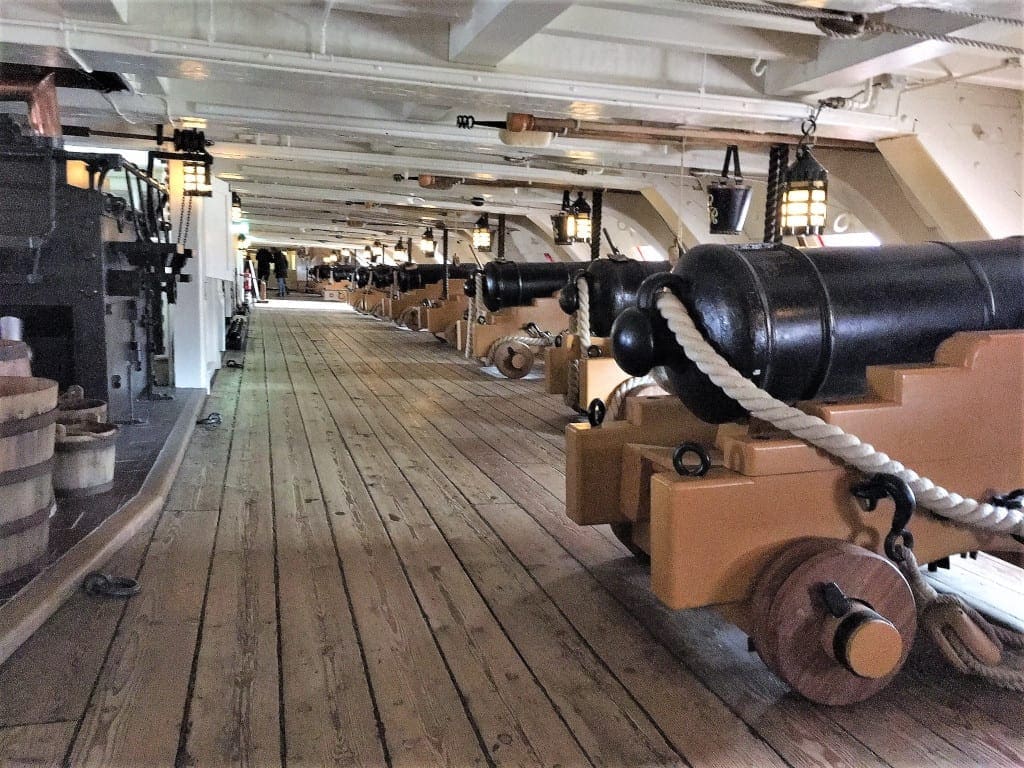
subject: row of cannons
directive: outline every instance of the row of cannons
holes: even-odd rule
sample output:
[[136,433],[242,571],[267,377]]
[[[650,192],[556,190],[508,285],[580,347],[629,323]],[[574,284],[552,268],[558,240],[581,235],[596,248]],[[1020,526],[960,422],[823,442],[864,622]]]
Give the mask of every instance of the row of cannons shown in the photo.
[[566,427],[566,514],[579,525],[607,524],[634,555],[650,563],[652,592],[672,610],[712,606],[749,635],[751,647],[793,689],[813,701],[836,706],[866,699],[888,685],[904,665],[917,634],[931,637],[954,667],[1024,691],[1024,673],[1004,670],[1008,649],[1024,647],[1024,635],[979,615],[967,600],[937,595],[918,565],[942,566],[952,555],[987,551],[1021,565],[1024,550],[1024,238],[981,242],[800,250],[785,245],[697,246],[677,262],[637,262],[615,255],[583,264],[489,263],[483,270],[433,267],[352,272],[345,297],[354,307],[442,337],[466,356],[494,364],[507,375],[521,377],[543,355],[547,392],[561,394],[583,416]]

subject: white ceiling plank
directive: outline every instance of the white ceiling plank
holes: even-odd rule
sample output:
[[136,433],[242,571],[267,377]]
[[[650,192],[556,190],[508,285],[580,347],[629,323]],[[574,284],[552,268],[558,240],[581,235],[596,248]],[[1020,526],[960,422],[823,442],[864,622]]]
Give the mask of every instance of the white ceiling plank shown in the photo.
[[572,3],[559,0],[546,0],[542,3],[529,0],[476,0],[468,17],[451,25],[449,37],[449,59],[454,62],[491,66],[495,66],[569,7]]
[[117,23],[129,23],[129,0],[61,0],[61,11],[69,18],[78,18],[107,21]]
[[[889,33],[882,33],[855,39],[820,39],[815,59],[804,62],[771,62],[765,77],[765,92],[775,96],[817,92],[857,84],[880,75],[898,72],[962,49],[949,43]],[[884,20],[888,23],[930,33],[980,39],[993,34],[1005,33],[1006,29],[990,23],[979,23],[967,17],[923,11],[898,10],[886,15]]]
[[786,34],[767,30],[710,22],[696,23],[690,18],[654,14],[640,9],[633,11],[611,8],[575,7],[568,9],[546,27],[543,33],[568,38],[597,40],[614,43],[634,43],[739,58],[773,60],[785,58],[808,59],[814,55],[817,37],[809,35]]

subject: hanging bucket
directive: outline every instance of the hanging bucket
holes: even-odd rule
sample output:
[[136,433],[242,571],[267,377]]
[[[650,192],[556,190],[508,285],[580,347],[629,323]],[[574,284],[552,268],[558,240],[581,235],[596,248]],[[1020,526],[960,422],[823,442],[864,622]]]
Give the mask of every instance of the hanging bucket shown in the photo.
[[32,575],[40,569],[46,556],[49,538],[49,521],[54,509],[52,480],[57,396],[57,382],[33,377],[0,377],[0,584],[7,584]]
[[25,377],[31,377],[30,351],[28,346],[25,342],[7,339],[0,339],[0,376]]
[[85,398],[84,391],[80,386],[75,385],[69,388],[58,400],[59,411],[57,421],[61,424],[73,424],[81,422],[105,422],[108,414],[107,403],[102,400]]
[[[741,234],[752,198],[752,187],[744,185],[740,168],[738,146],[730,145],[727,150],[720,180],[710,184],[708,188],[710,234]],[[729,176],[731,160],[733,164],[733,178]]]
[[53,484],[56,494],[61,497],[94,495],[108,491],[113,486],[115,470],[117,434],[119,430],[116,425],[96,422],[81,422],[76,424],[58,425],[56,436],[56,448],[53,475]]

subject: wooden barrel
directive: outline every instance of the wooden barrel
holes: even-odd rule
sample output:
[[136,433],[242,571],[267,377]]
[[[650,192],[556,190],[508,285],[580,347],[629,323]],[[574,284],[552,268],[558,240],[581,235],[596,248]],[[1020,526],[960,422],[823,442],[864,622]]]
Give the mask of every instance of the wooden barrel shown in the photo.
[[31,377],[30,351],[28,345],[21,341],[0,339],[0,376]]
[[105,492],[113,486],[116,456],[116,442],[119,429],[116,425],[97,422],[81,422],[57,426],[53,482],[54,490],[59,497],[84,496]]
[[49,520],[54,509],[52,479],[57,409],[57,382],[29,377],[0,377],[0,584],[6,584],[34,574],[41,566],[46,555],[49,537]]
[[78,385],[70,387],[59,399],[58,404],[59,412],[57,420],[59,424],[73,424],[81,422],[105,422],[108,414],[107,403],[102,400],[85,398],[83,389]]

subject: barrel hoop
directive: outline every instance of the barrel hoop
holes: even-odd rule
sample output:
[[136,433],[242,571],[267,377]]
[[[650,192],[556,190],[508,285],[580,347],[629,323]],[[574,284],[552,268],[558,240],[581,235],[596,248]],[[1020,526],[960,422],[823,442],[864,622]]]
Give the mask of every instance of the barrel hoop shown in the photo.
[[942,246],[960,257],[965,263],[986,295],[985,308],[985,318],[986,328],[992,328],[995,319],[997,310],[995,302],[995,295],[990,281],[986,272],[972,255],[961,250],[952,243],[932,241],[936,245]]
[[55,495],[60,498],[65,499],[83,498],[108,492],[114,488],[116,481],[112,480],[101,484],[69,489],[59,489],[55,490]]
[[42,570],[45,563],[46,555],[44,554],[23,565],[0,573],[0,584],[7,584],[18,581],[28,577],[34,576]]
[[0,422],[0,439],[11,437],[43,429],[55,423],[60,410],[56,408],[48,412],[24,419],[14,419],[4,422]]
[[811,399],[818,393],[830,374],[835,356],[835,326],[834,305],[826,283],[817,265],[805,251],[783,244],[778,246],[805,263],[814,276],[821,308],[820,318],[822,333],[821,351],[822,359],[819,368],[815,373],[812,386],[801,395],[802,399]]
[[45,461],[31,466],[17,468],[0,473],[0,488],[13,485],[43,476],[53,471],[54,459],[51,457]]
[[89,440],[75,441],[64,441],[58,437],[55,446],[56,453],[72,453],[88,451],[97,451],[109,448],[116,444],[117,434],[94,438]]
[[50,517],[52,504],[48,504],[47,506],[36,511],[27,516],[4,523],[0,525],[0,539],[9,537],[18,534],[35,527],[43,523]]
[[23,342],[12,343],[0,345],[0,362],[7,362],[22,359],[28,359],[29,355],[29,347]]

